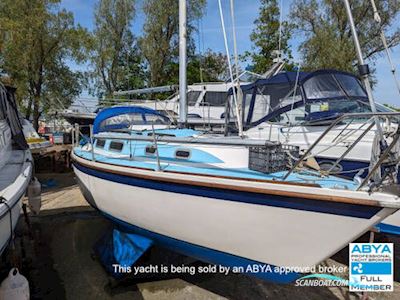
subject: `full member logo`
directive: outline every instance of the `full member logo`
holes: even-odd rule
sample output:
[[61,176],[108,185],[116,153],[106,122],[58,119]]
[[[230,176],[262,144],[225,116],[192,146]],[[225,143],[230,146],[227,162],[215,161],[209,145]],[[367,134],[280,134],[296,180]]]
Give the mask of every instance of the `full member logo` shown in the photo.
[[349,250],[349,287],[350,291],[358,292],[361,291],[393,291],[393,243],[351,243]]

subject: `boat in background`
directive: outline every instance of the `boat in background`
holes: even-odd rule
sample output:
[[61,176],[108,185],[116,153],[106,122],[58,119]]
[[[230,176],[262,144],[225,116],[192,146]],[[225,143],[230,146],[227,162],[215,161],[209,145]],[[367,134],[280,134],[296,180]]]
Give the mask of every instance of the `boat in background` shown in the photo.
[[51,145],[50,141],[40,136],[34,128],[31,122],[23,118],[21,121],[24,135],[32,154],[39,153],[45,149],[46,148],[51,146]]
[[[172,120],[176,122],[179,116],[179,94],[176,90],[176,86],[164,86],[160,87],[146,88],[128,91],[123,91],[115,92],[115,96],[126,96],[164,92],[174,92],[174,94],[165,100],[114,99],[107,99],[101,101],[104,106],[95,108],[92,106],[85,106],[84,101],[79,101],[61,112],[60,115],[68,121],[72,125],[79,124],[85,134],[89,133],[87,128],[92,125],[96,116],[103,108],[115,106],[129,106],[127,105],[139,106],[151,109],[163,114]],[[228,96],[228,90],[232,87],[232,83],[222,82],[205,82],[203,83],[198,83],[188,86],[187,94],[188,104],[188,125],[194,128],[217,128],[220,132],[225,123],[224,119],[225,107]],[[262,76],[246,71],[239,75],[240,83],[245,84],[250,82]]]
[[16,104],[14,97],[14,89],[5,86],[0,83],[0,178],[0,253],[2,253],[13,238],[13,232],[19,218],[22,205],[22,198],[31,180],[33,169],[33,162],[29,147],[25,139]]
[[69,109],[63,110],[60,114],[66,121],[72,125],[79,124],[77,125],[83,126],[87,126],[92,125],[97,114],[99,110],[96,110],[92,112],[83,112],[75,108],[71,108]]
[[[243,93],[242,114],[242,122],[245,136],[251,138],[266,139],[300,147],[301,151],[307,151],[318,139],[323,138],[308,156],[316,158],[318,171],[360,180],[368,175],[372,156],[377,145],[377,128],[371,123],[373,116],[365,117],[364,113],[368,113],[372,111],[366,91],[358,78],[352,74],[334,70],[320,70],[309,73],[305,72],[282,72],[268,79],[261,79],[249,85],[240,86]],[[237,134],[236,115],[233,105],[233,90],[229,91],[230,96],[228,104],[226,135]],[[383,232],[394,234],[400,234],[400,212],[377,226]],[[386,136],[394,135],[399,127],[399,117],[381,119]],[[345,114],[354,114],[354,117],[338,123],[327,134],[323,136],[324,132],[338,119]],[[379,104],[377,112],[391,114],[391,110]],[[357,141],[353,148],[348,148]]]

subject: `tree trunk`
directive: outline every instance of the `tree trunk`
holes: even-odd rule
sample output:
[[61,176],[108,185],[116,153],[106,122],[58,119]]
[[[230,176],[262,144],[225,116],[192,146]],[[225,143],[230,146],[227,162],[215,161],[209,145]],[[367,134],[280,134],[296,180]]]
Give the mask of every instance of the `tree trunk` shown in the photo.
[[25,119],[27,119],[29,122],[32,112],[33,97],[32,99],[31,95],[29,98],[28,105],[26,110]]
[[39,120],[40,116],[39,109],[40,100],[40,96],[36,95],[34,96],[33,111],[33,126],[36,131],[38,131],[39,127]]

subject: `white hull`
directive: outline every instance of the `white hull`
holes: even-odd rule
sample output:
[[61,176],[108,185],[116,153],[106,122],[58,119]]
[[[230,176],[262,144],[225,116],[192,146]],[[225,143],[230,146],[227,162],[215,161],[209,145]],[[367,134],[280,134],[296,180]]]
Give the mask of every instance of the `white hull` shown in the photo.
[[19,218],[22,206],[22,197],[17,197],[11,201],[7,201],[11,204],[12,209],[11,210],[11,220],[10,217],[10,213],[8,210],[3,212],[0,218],[0,254],[2,254],[8,244],[12,233],[13,233]]
[[[217,199],[207,197],[140,187],[120,183],[89,175],[74,167],[77,177],[90,192],[98,209],[114,218],[154,233],[178,240],[263,263],[279,266],[306,267],[312,266],[331,256],[349,243],[396,210],[391,208],[383,208],[376,214],[369,218],[363,218],[332,213],[320,213],[313,211],[286,208]],[[124,169],[123,167],[109,166],[105,164],[98,164],[101,168],[116,171]],[[174,180],[189,180],[192,176],[175,174]],[[286,189],[301,192],[303,187],[286,187]],[[238,181],[237,185],[244,186],[250,183]],[[90,166],[97,166],[92,162],[85,162]],[[227,180],[211,179],[220,182],[228,182]],[[262,183],[251,183],[256,186],[262,186]],[[125,172],[135,172],[126,167]],[[136,171],[142,173],[146,177],[146,171]],[[81,158],[73,157],[79,162]],[[332,190],[332,194],[339,192]],[[149,174],[155,174],[151,170]],[[172,176],[166,174],[160,176]]]
[[4,251],[18,221],[20,215],[22,204],[22,199],[30,181],[33,167],[31,155],[29,151],[15,150],[13,152],[13,157],[0,171],[0,196],[5,203],[0,203],[0,254]]

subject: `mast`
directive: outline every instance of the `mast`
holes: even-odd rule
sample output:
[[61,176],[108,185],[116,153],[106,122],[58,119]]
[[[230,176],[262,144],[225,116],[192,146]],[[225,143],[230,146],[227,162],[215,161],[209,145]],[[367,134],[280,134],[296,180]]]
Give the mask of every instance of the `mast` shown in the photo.
[[[230,0],[230,4],[232,24],[232,32],[234,48],[234,52],[235,70],[236,71],[235,78],[235,82],[232,82],[232,86],[234,89],[233,93],[236,93],[237,102],[236,102],[238,114],[238,133],[240,137],[243,137],[243,124],[242,120],[243,116],[243,94],[240,86],[239,71],[239,66],[237,46],[236,33],[235,21],[234,6],[234,0]],[[235,91],[235,87],[236,85],[236,89]]]
[[[365,64],[360,45],[352,14],[350,5],[348,0],[344,0],[345,6],[351,29],[356,51],[358,60],[358,66],[359,72],[367,92],[368,97],[372,112],[376,113],[377,111],[372,91],[371,85],[369,80],[369,76],[370,72],[368,64]],[[374,117],[377,130],[379,136],[381,141],[384,141],[383,131],[378,117]]]
[[186,0],[179,0],[179,127],[185,127],[187,122],[187,75],[186,71],[187,65],[187,5]]

